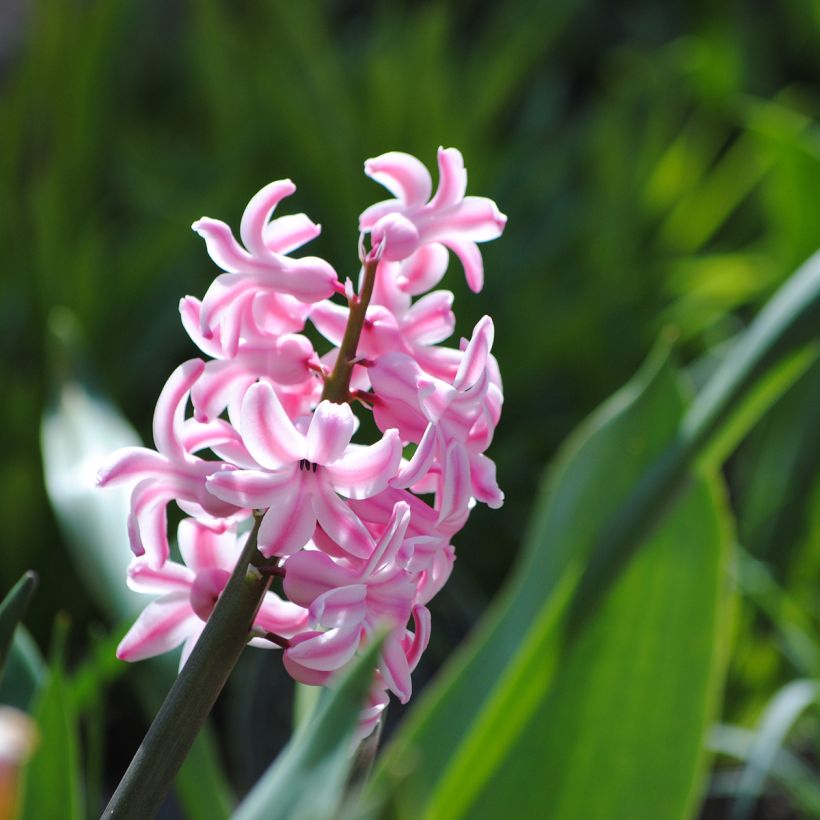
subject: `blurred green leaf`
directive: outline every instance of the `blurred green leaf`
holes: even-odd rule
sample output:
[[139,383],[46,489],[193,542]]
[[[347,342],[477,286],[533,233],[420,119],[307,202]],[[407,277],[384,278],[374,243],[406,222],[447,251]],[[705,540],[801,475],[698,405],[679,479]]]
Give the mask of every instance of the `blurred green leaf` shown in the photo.
[[[768,775],[785,793],[806,818],[820,817],[820,775],[806,762],[782,746],[770,762]],[[719,725],[713,728],[708,741],[709,747],[713,752],[746,762],[758,736],[752,731],[735,726]],[[710,794],[724,798],[736,798],[742,787],[744,770],[727,772],[721,770],[716,774],[710,786]]]
[[23,710],[29,710],[33,700],[39,691],[46,676],[46,664],[36,644],[27,629],[22,625],[17,625],[7,662],[0,678],[0,703],[11,705]]
[[33,712],[40,735],[39,747],[25,769],[21,820],[42,820],[46,818],[64,818],[68,820],[82,820],[84,813],[80,774],[81,763],[78,725],[69,694],[64,671],[64,655],[68,628],[66,622],[59,618],[55,623],[55,631],[47,678]]
[[0,603],[0,678],[2,675],[8,654],[12,644],[16,629],[24,615],[38,582],[36,574],[30,571],[23,575]]
[[737,552],[735,578],[739,591],[765,614],[777,629],[782,652],[801,675],[811,676],[820,675],[820,647],[810,615],[793,600],[777,582],[766,565],[741,548]]
[[373,673],[383,639],[377,638],[329,692],[324,693],[311,718],[300,727],[277,759],[241,804],[233,816],[234,820],[317,820],[338,816],[348,774],[354,761],[352,740],[362,707],[373,679]]
[[802,679],[792,681],[778,691],[771,700],[761,718],[757,729],[746,755],[746,765],[738,786],[738,795],[731,812],[731,820],[745,820],[752,816],[756,799],[761,793],[767,777],[777,756],[790,730],[800,714],[810,706],[820,702],[820,681]]

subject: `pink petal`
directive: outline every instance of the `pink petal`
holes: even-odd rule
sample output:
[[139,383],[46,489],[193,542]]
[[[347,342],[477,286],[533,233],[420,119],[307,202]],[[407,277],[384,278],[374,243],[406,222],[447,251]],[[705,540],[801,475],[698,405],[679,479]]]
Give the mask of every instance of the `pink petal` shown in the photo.
[[264,228],[264,242],[269,251],[279,254],[288,254],[318,236],[321,232],[321,227],[302,213],[279,217],[271,221]]
[[298,467],[294,466],[272,473],[250,470],[228,471],[217,473],[207,479],[206,484],[208,491],[218,498],[230,504],[251,509],[264,509],[279,502],[283,493],[288,492],[298,473]]
[[417,295],[427,292],[440,282],[446,271],[449,263],[449,255],[446,248],[439,243],[431,242],[420,247],[407,259],[400,263],[399,286],[408,294]]
[[328,301],[322,301],[312,307],[309,318],[317,329],[328,341],[337,346],[341,343],[349,314],[349,309]]
[[404,207],[403,203],[397,199],[390,199],[373,204],[363,211],[359,218],[359,230],[364,233],[370,231],[378,221],[389,214],[401,211]]
[[391,518],[372,555],[361,572],[360,577],[365,579],[375,572],[379,567],[393,563],[406,535],[410,519],[410,507],[406,502],[400,501],[395,504]]
[[477,242],[489,241],[498,238],[502,233],[506,225],[507,217],[499,211],[494,201],[488,198],[471,196],[464,199],[454,211],[448,213],[446,223],[442,221],[441,229],[443,237],[445,229],[448,233],[456,233],[461,238]]
[[494,338],[494,326],[491,318],[485,315],[476,325],[457,372],[453,385],[456,390],[463,391],[474,386],[485,372]]
[[327,465],[337,461],[349,445],[356,426],[356,421],[349,404],[338,404],[325,400],[318,405],[311,419],[306,438],[305,456],[309,462],[321,465]]
[[305,439],[296,429],[285,412],[273,389],[269,384],[263,382],[251,386],[246,393],[241,407],[241,433],[246,446],[251,455],[263,466],[269,469],[276,469],[304,458],[306,446]]
[[216,532],[191,517],[180,521],[177,532],[177,541],[181,555],[187,567],[196,572],[211,568],[216,568],[232,571],[241,552],[234,529],[228,529],[222,532]]
[[253,267],[253,258],[237,242],[229,226],[225,223],[219,220],[204,217],[192,224],[192,229],[205,240],[207,251],[212,260],[223,270],[232,273],[246,272]]
[[[321,686],[325,685],[330,678],[333,670],[329,671],[320,671],[306,667],[289,657],[290,648],[283,653],[283,665],[290,676],[295,680],[306,685]],[[291,650],[297,645],[324,634],[317,631],[307,631],[293,637]]]
[[129,661],[137,661],[169,651],[179,645],[193,629],[199,621],[190,609],[187,590],[169,594],[149,604],[143,611],[119,644],[116,654],[119,659]]
[[408,702],[412,693],[412,685],[410,675],[410,669],[398,635],[394,630],[386,639],[383,645],[379,670],[384,678],[390,690],[394,692],[402,704]]
[[431,616],[429,610],[424,606],[418,605],[413,607],[413,617],[415,629],[409,646],[405,640],[404,649],[409,667],[411,671],[415,669],[423,653],[428,646],[431,633]]
[[263,232],[274,210],[281,200],[295,193],[296,187],[291,180],[286,179],[272,182],[265,186],[251,198],[243,214],[240,225],[240,236],[245,246],[252,254],[262,257],[267,257],[270,252],[264,241]]
[[468,457],[466,451],[463,446],[456,442],[451,442],[446,452],[442,478],[442,488],[439,499],[439,519],[440,525],[444,526],[466,518],[471,491],[470,472]]
[[181,320],[184,328],[192,340],[206,355],[216,358],[222,357],[222,345],[211,333],[208,337],[202,332],[201,317],[202,303],[193,296],[186,296],[180,300],[179,308]]
[[496,478],[496,466],[494,462],[483,454],[470,454],[470,470],[472,489],[472,494],[477,500],[487,504],[491,508],[496,509],[502,507],[504,500],[504,494],[498,486]]
[[420,237],[417,227],[411,220],[399,213],[391,212],[382,217],[372,228],[372,239],[374,246],[380,246],[379,251],[387,261],[398,261],[408,258],[419,247]]
[[436,426],[431,423],[427,427],[418,445],[409,462],[401,468],[392,485],[399,488],[407,488],[415,485],[425,477],[432,465],[438,449],[438,434]]
[[310,669],[321,671],[333,671],[340,668],[353,657],[359,645],[361,630],[358,623],[330,630],[293,645],[284,652],[286,658]]
[[201,422],[206,422],[218,417],[228,404],[232,393],[243,395],[251,384],[256,381],[256,376],[245,371],[241,363],[234,359],[224,361],[214,360],[208,362],[200,379],[194,387],[191,396],[197,420]]
[[328,536],[346,552],[357,557],[364,558],[370,555],[374,547],[372,538],[366,527],[346,503],[339,498],[325,481],[318,483],[312,498],[313,509],[315,513],[315,518]]
[[99,469],[97,476],[97,484],[102,487],[135,481],[164,474],[169,468],[168,459],[155,451],[140,447],[128,447],[117,450],[108,457]]
[[184,458],[185,453],[180,440],[182,424],[184,420],[185,406],[188,394],[205,367],[205,363],[199,359],[193,359],[182,363],[170,376],[159,396],[153,417],[153,436],[158,451],[170,457],[174,456]]
[[412,340],[415,344],[424,345],[436,344],[446,339],[453,333],[455,326],[455,316],[452,310],[453,294],[448,291],[436,291],[423,297],[413,304],[401,321],[401,329],[405,338]]
[[355,584],[358,579],[358,574],[352,570],[338,564],[325,554],[317,550],[304,550],[289,557],[285,563],[285,575],[283,583],[284,592],[290,600],[304,607],[309,607],[317,597],[334,588]]
[[135,486],[131,498],[131,511],[137,526],[135,532],[131,533],[132,537],[136,537],[136,541],[132,541],[132,548],[137,555],[145,554],[150,565],[156,568],[161,567],[167,559],[170,552],[167,535],[167,504],[175,497],[175,489],[173,485],[158,483],[151,479],[146,479]]
[[304,491],[302,481],[295,481],[284,490],[276,501],[265,514],[260,527],[258,537],[258,549],[265,557],[290,555],[303,547],[310,539],[316,526],[317,517],[312,506],[310,494]]
[[438,210],[449,207],[461,201],[466,191],[467,178],[462,155],[458,149],[452,148],[446,149],[439,147],[437,157],[439,172],[439,184],[436,192],[429,204],[430,209]]
[[416,158],[406,153],[393,151],[365,161],[365,174],[385,187],[405,205],[410,206],[421,205],[429,199],[432,187],[431,179],[426,167]]
[[308,623],[308,610],[292,602],[283,600],[273,592],[267,592],[254,620],[254,626],[259,629],[289,638],[306,628]]
[[367,587],[363,584],[355,584],[330,590],[318,596],[311,604],[309,610],[310,619],[313,625],[329,628],[335,628],[347,625],[359,624],[364,620],[366,613],[366,599]]
[[401,459],[401,443],[397,429],[388,429],[377,443],[365,447],[351,446],[343,456],[323,469],[330,483],[337,492],[349,498],[360,499],[375,495],[383,490],[397,474]]
[[[221,274],[214,279],[205,294],[200,311],[200,328],[205,337],[213,336],[217,326],[221,326],[221,335],[220,342],[225,356],[233,356],[238,345],[240,328],[236,318],[241,312],[242,306],[246,300],[252,301],[257,293],[257,285],[252,276]],[[232,325],[230,332],[226,332],[226,328],[221,325]]]
[[441,242],[448,247],[459,257],[464,269],[467,283],[470,289],[476,293],[480,292],[483,286],[484,276],[483,262],[480,251],[473,241],[449,235],[441,238]]
[[128,568],[127,583],[128,587],[136,591],[151,594],[159,594],[177,591],[187,591],[193,581],[193,572],[186,567],[173,561],[166,561],[161,568],[152,567],[143,557],[132,560]]

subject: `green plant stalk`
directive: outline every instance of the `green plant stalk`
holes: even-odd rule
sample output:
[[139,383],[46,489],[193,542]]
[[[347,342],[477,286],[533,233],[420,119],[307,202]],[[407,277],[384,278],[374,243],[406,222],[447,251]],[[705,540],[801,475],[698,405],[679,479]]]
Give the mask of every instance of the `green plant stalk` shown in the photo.
[[[272,577],[259,572],[258,568],[270,564],[257,550],[257,539],[261,516],[257,515],[254,525],[237,564],[186,664],[175,681],[102,816],[119,820],[148,820],[156,815],[181,765],[246,645],[251,625]],[[364,278],[361,293],[351,301],[349,317],[334,369],[325,382],[322,398],[339,403],[350,401],[349,386],[357,349],[374,284],[378,258],[364,263]]]

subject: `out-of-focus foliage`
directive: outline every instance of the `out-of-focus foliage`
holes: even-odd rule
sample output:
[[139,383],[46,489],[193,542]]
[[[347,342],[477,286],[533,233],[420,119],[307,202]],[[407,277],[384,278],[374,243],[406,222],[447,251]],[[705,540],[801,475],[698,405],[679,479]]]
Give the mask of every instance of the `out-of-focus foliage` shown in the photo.
[[[508,502],[500,512],[478,510],[461,538],[454,581],[434,604],[435,633],[423,679],[467,630],[511,565],[542,468],[568,430],[633,373],[663,327],[675,328],[683,355],[698,360],[730,339],[769,294],[818,245],[820,14],[815,0],[776,4],[569,0],[556,2],[270,3],[16,0],[0,12],[0,244],[5,256],[0,307],[0,383],[3,387],[0,587],[5,591],[29,567],[39,571],[43,584],[27,621],[42,647],[58,607],[72,613],[74,641],[84,640],[87,621],[113,617],[91,603],[48,508],[39,459],[39,416],[65,360],[47,344],[46,326],[56,307],[67,306],[80,320],[88,367],[147,440],[151,409],[166,374],[193,350],[178,323],[176,300],[185,293],[202,294],[214,271],[189,223],[204,213],[235,222],[248,196],[269,180],[289,175],[300,188],[292,203],[325,226],[310,251],[324,255],[346,276],[356,270],[356,216],[382,192],[361,174],[362,159],[393,148],[412,152],[431,165],[437,144],[456,145],[465,153],[472,191],[493,195],[510,218],[504,240],[486,248],[487,286],[478,297],[468,294],[455,261],[444,285],[456,292],[464,334],[482,313],[493,313],[506,391],[505,416],[493,449]],[[777,404],[727,467],[743,557],[732,572],[742,596],[735,621],[724,722],[752,731],[773,695],[794,678],[817,678],[820,556],[820,369],[815,364]],[[795,748],[802,753],[815,727],[810,711],[796,727]],[[263,690],[258,703],[274,727],[283,719]],[[289,714],[288,697],[272,686],[280,713]]]

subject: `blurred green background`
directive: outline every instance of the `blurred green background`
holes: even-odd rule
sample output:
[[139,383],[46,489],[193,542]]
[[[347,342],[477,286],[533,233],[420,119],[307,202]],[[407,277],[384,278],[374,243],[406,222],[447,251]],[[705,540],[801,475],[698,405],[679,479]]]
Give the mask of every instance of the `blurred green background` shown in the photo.
[[[56,306],[75,313],[83,337],[82,369],[149,440],[152,407],[168,373],[195,350],[178,323],[178,298],[203,293],[216,271],[189,225],[205,213],[236,225],[248,197],[269,180],[290,176],[300,188],[282,212],[306,211],[324,230],[307,252],[325,256],[343,276],[356,274],[357,214],[384,193],[361,173],[363,160],[387,150],[408,150],[434,168],[437,145],[460,147],[468,164],[470,193],[492,196],[510,219],[504,238],[484,248],[487,285],[478,297],[469,293],[456,260],[443,284],[455,292],[460,335],[484,313],[493,314],[506,394],[504,417],[492,450],[508,501],[498,513],[479,508],[458,539],[458,569],[433,611],[436,635],[419,680],[429,676],[473,623],[511,566],[539,476],[559,442],[586,414],[631,376],[663,329],[673,328],[680,360],[708,370],[708,353],[728,341],[820,240],[820,90],[820,2],[594,2],[287,2],[6,0],[0,12],[0,236],[3,258],[0,345],[3,393],[0,584],[6,590],[27,567],[38,570],[42,583],[27,621],[40,645],[46,646],[57,610],[71,614],[73,653],[82,654],[89,628],[109,621],[83,590],[45,496],[39,447],[39,418],[63,367],[47,332]],[[735,574],[741,593],[723,720],[751,726],[775,691],[796,676],[816,673],[820,547],[820,371],[815,365],[779,403],[726,467],[743,556]],[[789,816],[788,800],[774,796],[761,816]],[[722,804],[717,795],[705,812],[719,818]]]

